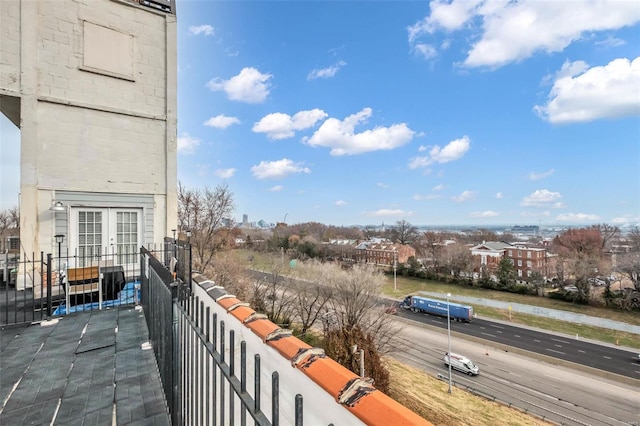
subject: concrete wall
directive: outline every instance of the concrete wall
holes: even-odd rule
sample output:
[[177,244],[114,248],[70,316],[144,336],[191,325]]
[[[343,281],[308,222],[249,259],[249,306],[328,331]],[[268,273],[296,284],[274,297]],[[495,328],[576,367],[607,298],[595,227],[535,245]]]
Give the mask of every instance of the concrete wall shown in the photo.
[[[48,210],[63,193],[109,194],[105,202],[114,194],[125,194],[145,200],[153,199],[152,232],[145,234],[143,243],[158,243],[177,226],[177,144],[176,17],[128,0],[1,0],[0,8],[0,109],[21,128],[21,166],[20,201],[22,250],[27,253],[55,252],[53,235],[68,218]],[[137,206],[145,209],[145,201]]]

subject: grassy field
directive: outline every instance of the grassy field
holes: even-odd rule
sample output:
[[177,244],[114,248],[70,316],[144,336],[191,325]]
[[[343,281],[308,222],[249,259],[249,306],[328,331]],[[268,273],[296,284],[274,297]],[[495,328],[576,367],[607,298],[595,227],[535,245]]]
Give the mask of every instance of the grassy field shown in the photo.
[[456,388],[452,389],[452,394],[448,394],[448,383],[433,377],[417,369],[402,364],[391,358],[384,358],[390,374],[390,385],[389,396],[403,405],[436,425],[507,426],[549,425],[554,423],[549,423],[515,409],[506,406],[486,399]]

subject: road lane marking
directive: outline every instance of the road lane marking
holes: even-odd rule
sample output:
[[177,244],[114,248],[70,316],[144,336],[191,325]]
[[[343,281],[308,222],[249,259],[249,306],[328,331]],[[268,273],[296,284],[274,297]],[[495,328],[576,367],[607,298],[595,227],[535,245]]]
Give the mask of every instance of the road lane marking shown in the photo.
[[517,338],[520,338],[522,336],[518,335],[513,335]]
[[607,356],[603,356],[603,358],[611,360],[609,359],[613,359],[611,357]]
[[535,342],[540,343],[541,341],[537,339],[533,339],[534,341]]
[[552,349],[546,348],[547,351],[554,352],[560,354],[565,355],[565,352],[557,351]]
[[578,350],[578,352],[582,353],[586,353],[586,351],[582,350]]
[[552,338],[551,339],[552,341],[561,342],[559,343],[569,344],[570,342],[563,340]]
[[482,332],[481,334],[486,335],[492,337],[496,337],[495,335],[487,333]]

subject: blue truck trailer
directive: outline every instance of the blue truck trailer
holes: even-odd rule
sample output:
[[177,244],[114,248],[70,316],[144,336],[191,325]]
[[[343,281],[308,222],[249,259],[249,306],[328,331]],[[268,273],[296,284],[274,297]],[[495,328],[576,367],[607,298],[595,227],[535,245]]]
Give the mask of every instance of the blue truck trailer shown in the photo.
[[471,322],[473,318],[473,307],[454,303],[448,303],[445,301],[418,296],[406,296],[402,303],[401,307],[417,312],[423,312],[444,317],[447,317],[448,306],[449,304],[449,314],[450,318],[456,321]]

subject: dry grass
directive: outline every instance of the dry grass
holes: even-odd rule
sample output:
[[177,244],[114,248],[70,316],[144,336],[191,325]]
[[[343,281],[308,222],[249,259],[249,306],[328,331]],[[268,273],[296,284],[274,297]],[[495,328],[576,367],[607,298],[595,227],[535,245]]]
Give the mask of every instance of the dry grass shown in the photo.
[[435,378],[417,369],[402,364],[391,358],[384,358],[390,373],[390,383],[389,396],[437,426],[461,425],[478,426],[484,425],[491,426],[510,426],[549,425],[553,424],[524,413],[520,411],[477,396],[460,389],[454,388],[451,395],[448,394],[448,383]]

